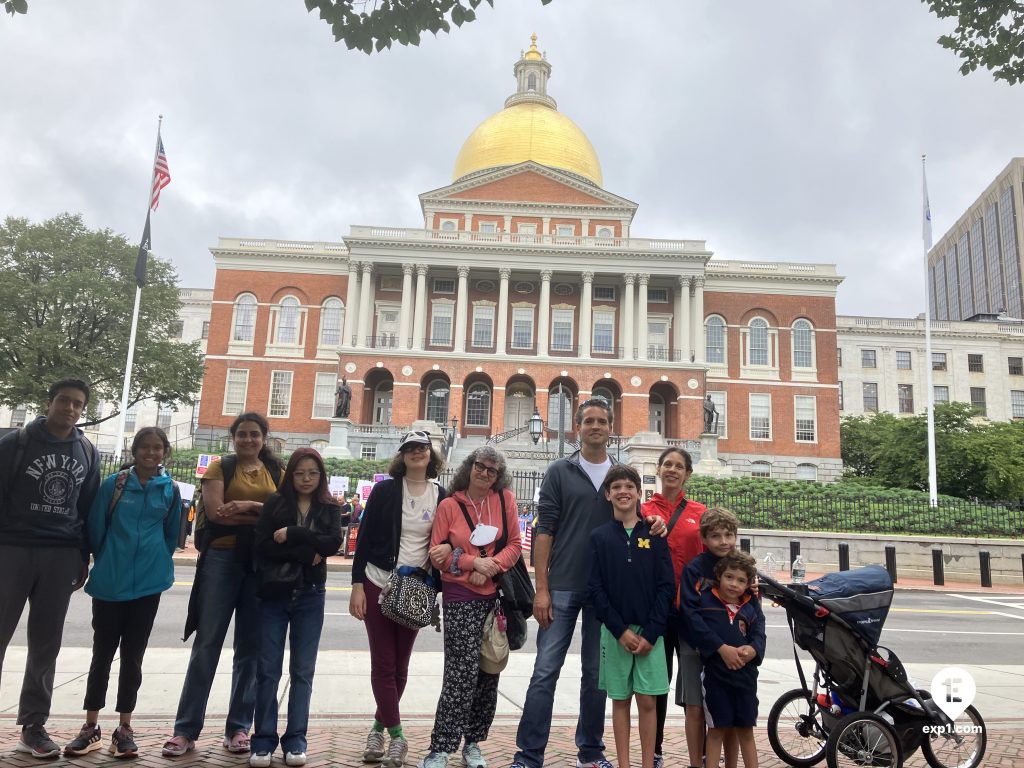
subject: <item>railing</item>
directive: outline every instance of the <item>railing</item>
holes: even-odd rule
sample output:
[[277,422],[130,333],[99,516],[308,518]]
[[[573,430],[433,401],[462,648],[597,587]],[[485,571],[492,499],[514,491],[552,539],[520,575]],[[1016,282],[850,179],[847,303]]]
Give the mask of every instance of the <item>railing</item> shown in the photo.
[[496,434],[488,437],[485,442],[487,444],[496,444],[512,438],[521,434],[529,430],[529,425],[523,425],[523,426]]

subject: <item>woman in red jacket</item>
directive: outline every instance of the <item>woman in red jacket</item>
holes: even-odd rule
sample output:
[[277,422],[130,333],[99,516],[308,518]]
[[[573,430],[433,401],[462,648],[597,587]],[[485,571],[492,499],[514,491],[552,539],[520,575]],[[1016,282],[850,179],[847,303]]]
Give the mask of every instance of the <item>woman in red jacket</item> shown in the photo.
[[[682,448],[673,446],[664,450],[659,457],[657,471],[662,490],[642,505],[642,516],[658,515],[665,520],[668,528],[668,543],[672,559],[677,593],[682,572],[687,562],[704,550],[699,528],[701,516],[707,508],[702,504],[685,498],[685,485],[692,473],[692,457]],[[671,619],[666,628],[664,644],[670,678],[673,670],[673,658],[678,650],[680,671],[677,686],[677,702],[685,705],[685,725],[690,765],[700,765],[703,752],[704,728],[700,679],[702,668],[700,656],[684,642],[679,640],[676,623]],[[663,768],[663,742],[668,696],[663,695],[656,698],[657,726],[655,749],[654,768]]]

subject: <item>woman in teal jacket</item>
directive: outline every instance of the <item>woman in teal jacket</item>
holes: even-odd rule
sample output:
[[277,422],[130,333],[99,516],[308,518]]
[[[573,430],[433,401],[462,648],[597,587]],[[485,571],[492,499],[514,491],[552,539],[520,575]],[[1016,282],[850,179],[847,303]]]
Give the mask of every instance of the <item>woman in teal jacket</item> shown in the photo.
[[85,698],[86,722],[77,737],[65,747],[65,756],[80,756],[103,746],[97,716],[104,705],[113,657],[120,646],[120,669],[116,707],[121,719],[108,750],[117,757],[129,757],[138,753],[130,723],[142,677],[142,662],[162,593],[172,586],[174,576],[172,556],[176,545],[182,507],[179,490],[162,465],[170,453],[170,444],[162,428],[147,426],[136,433],[131,447],[132,463],[104,480],[91,507],[87,527],[94,563],[85,591],[93,597],[93,650]]

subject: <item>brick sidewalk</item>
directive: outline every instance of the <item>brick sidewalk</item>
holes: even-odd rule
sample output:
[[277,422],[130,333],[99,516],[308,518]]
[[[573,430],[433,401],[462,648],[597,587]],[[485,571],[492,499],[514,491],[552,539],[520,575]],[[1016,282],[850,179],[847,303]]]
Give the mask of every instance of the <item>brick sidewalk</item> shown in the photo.
[[[219,738],[204,733],[195,751],[179,758],[162,758],[160,749],[169,732],[166,726],[151,722],[138,721],[136,735],[140,750],[139,757],[129,764],[157,768],[244,768],[249,765],[247,756],[230,755],[221,747]],[[356,718],[339,718],[334,725],[325,725],[323,718],[309,731],[309,768],[326,768],[336,766],[360,767],[368,721]],[[127,761],[114,759],[105,749],[80,758],[43,761],[13,751],[17,742],[14,718],[0,718],[0,760],[5,768],[26,768],[30,766],[123,766]],[[1016,723],[1009,727],[1001,725],[989,729],[987,752],[983,766],[1013,768],[1024,766],[1024,723]],[[492,768],[507,768],[515,749],[516,720],[507,718],[497,719],[482,749]],[[547,752],[547,764],[553,768],[575,768],[574,725],[559,724],[553,727]],[[685,767],[685,742],[681,726],[670,724],[665,747],[667,768]],[[405,727],[410,744],[409,768],[413,768],[424,755],[429,742],[430,724],[415,724]],[[761,768],[783,768],[784,764],[772,753],[764,728],[757,731]],[[77,727],[54,724],[49,733],[62,746],[77,733]],[[926,762],[919,750],[903,763],[910,768],[925,768]],[[639,746],[634,735],[633,767],[640,768]],[[609,748],[608,757],[614,761],[610,722],[605,732]],[[276,767],[285,765],[279,751],[272,764]],[[104,727],[104,745],[109,744],[108,728]],[[456,759],[450,764],[455,768],[461,763]]]

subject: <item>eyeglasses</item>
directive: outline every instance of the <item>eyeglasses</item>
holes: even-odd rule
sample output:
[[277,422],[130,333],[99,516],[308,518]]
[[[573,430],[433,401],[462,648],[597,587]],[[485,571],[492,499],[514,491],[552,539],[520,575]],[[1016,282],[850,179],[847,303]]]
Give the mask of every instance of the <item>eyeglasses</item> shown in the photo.
[[402,452],[408,453],[421,452],[427,452],[430,450],[430,446],[426,444],[417,443],[413,444],[410,444],[403,447]]
[[316,479],[321,476],[321,472],[317,470],[311,471],[301,471],[293,473],[293,477],[300,480],[309,479]]
[[499,472],[498,468],[488,466],[478,461],[474,461],[472,465],[474,470],[490,477],[497,477]]

